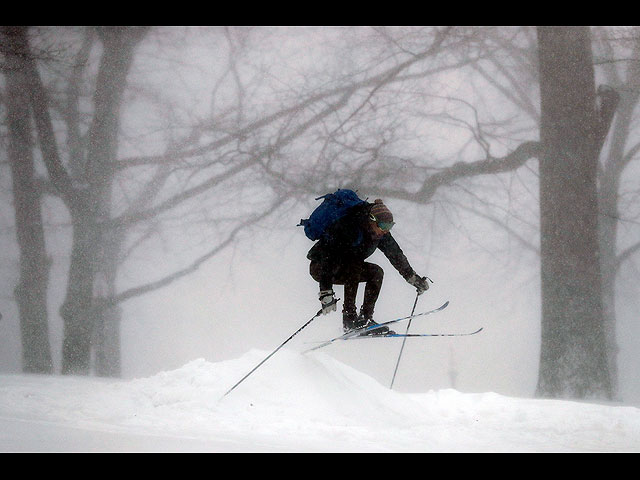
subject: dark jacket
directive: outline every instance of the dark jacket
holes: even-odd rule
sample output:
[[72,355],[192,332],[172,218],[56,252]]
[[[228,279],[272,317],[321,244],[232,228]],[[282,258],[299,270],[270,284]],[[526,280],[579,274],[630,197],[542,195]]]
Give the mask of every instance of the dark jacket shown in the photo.
[[318,262],[321,273],[320,290],[331,288],[332,283],[331,278],[334,266],[361,263],[378,249],[382,251],[397,271],[406,279],[415,273],[403,252],[393,237],[390,232],[377,239],[373,238],[369,230],[369,214],[372,204],[366,202],[351,208],[346,215],[329,227],[321,239],[309,250],[307,258],[313,262]]

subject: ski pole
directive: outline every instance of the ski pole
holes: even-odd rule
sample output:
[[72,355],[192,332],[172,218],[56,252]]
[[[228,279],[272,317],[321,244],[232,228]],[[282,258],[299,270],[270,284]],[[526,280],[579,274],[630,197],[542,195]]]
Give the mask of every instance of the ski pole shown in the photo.
[[[315,319],[322,314],[322,308],[311,318],[303,325],[289,337],[279,346],[258,364],[225,393],[222,398],[223,398],[236,388],[240,384],[255,371],[278,351],[288,342],[296,335],[311,323]],[[337,303],[338,299],[335,299],[333,303]]]
[[[394,371],[390,387],[392,390],[395,379],[398,368],[405,344],[407,338],[406,335],[403,339],[400,352],[397,361]],[[417,293],[411,313],[411,316],[413,316],[415,311],[420,293]],[[407,325],[406,334],[408,334],[412,319],[410,317]]]

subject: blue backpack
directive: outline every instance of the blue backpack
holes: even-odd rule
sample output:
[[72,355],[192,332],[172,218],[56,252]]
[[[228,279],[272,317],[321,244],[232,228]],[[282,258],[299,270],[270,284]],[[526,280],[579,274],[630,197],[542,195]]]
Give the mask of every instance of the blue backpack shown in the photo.
[[312,213],[308,219],[302,219],[298,225],[304,227],[305,234],[309,239],[314,241],[320,239],[328,227],[336,221],[344,216],[351,207],[364,203],[366,202],[359,198],[355,191],[347,189],[339,189],[334,193],[330,193],[315,199],[318,200],[323,199],[323,201]]

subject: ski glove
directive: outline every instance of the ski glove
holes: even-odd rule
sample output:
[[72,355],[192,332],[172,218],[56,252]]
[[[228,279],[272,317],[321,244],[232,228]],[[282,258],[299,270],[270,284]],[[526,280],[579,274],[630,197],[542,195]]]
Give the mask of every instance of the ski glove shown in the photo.
[[325,315],[333,311],[336,311],[337,300],[335,299],[333,290],[324,290],[319,292],[319,299],[322,305],[322,315]]
[[407,282],[416,288],[418,295],[420,295],[430,288],[426,277],[421,277],[414,272],[408,279],[407,277]]

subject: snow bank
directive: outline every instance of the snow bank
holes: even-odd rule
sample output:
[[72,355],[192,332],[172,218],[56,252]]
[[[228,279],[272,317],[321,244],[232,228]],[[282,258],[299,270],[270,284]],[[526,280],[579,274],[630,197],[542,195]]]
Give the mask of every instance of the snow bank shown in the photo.
[[640,451],[640,408],[565,401],[512,398],[492,393],[473,394],[447,390],[408,394],[389,390],[370,377],[320,352],[306,355],[282,349],[227,396],[222,395],[270,352],[254,350],[237,359],[214,363],[201,359],[193,361],[176,370],[129,381],[88,378],[15,375],[0,376],[0,451],[169,451],[358,452],[535,452]]

